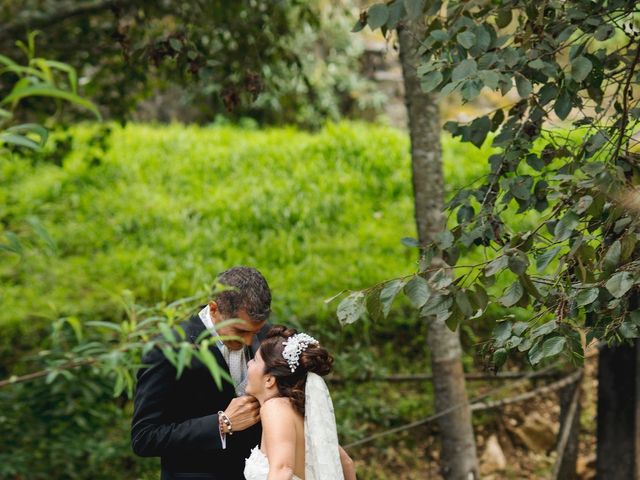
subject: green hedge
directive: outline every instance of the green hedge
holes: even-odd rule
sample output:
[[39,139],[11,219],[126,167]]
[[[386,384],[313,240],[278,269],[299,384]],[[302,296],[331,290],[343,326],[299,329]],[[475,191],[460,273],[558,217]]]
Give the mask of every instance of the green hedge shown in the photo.
[[[72,130],[73,147],[60,166],[18,158],[2,162],[0,212],[4,233],[15,232],[23,245],[23,254],[0,253],[0,284],[4,295],[0,326],[20,331],[66,314],[86,319],[115,319],[123,315],[119,297],[126,288],[142,302],[179,298],[206,291],[217,272],[239,263],[256,266],[266,275],[273,289],[275,320],[309,319],[333,321],[335,309],[324,306],[323,300],[344,288],[357,288],[414,269],[414,253],[400,244],[401,236],[415,236],[408,143],[405,133],[388,128],[352,123],[331,124],[315,135],[290,129],[253,130],[227,126],[219,127],[129,125],[123,128],[114,126],[105,153],[92,140],[96,126],[80,126]],[[448,184],[453,190],[484,170],[487,152],[464,146],[445,138],[444,147]]]

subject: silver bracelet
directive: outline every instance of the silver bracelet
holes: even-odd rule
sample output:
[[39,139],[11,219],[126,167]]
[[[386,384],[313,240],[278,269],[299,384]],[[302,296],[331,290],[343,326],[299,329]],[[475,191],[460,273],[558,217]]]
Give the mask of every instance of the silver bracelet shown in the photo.
[[222,422],[227,431],[223,433],[226,433],[230,435],[233,435],[233,431],[232,424],[230,420],[224,411],[218,411],[218,414],[219,418]]

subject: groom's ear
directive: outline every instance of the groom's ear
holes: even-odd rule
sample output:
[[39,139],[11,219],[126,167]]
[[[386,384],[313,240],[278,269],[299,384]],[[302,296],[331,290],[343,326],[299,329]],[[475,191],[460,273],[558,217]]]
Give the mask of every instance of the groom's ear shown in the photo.
[[218,310],[218,306],[216,302],[212,300],[211,299],[208,304],[211,316],[213,317],[216,313]]

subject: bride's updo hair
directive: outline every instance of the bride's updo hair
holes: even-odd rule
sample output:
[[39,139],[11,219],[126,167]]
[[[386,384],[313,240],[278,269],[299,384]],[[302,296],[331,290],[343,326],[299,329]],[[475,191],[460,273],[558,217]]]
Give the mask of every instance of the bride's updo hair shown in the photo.
[[281,325],[275,325],[270,330],[266,338],[261,342],[260,354],[265,364],[264,374],[274,375],[280,397],[289,397],[295,410],[304,416],[305,400],[305,390],[307,373],[312,372],[324,376],[331,372],[333,359],[326,349],[316,344],[309,344],[299,356],[299,363],[293,373],[287,361],[282,355],[284,347],[283,342],[299,332]]

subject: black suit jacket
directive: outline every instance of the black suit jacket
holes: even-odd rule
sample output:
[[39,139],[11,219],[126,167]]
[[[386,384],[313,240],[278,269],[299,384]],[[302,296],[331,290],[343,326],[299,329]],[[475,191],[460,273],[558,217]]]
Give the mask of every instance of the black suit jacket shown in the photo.
[[[192,360],[191,368],[185,368],[180,378],[176,380],[176,370],[157,348],[141,359],[148,367],[138,371],[131,434],[132,450],[138,455],[148,457],[161,456],[162,480],[177,479],[243,480],[244,461],[261,439],[261,424],[226,437],[226,449],[222,449],[217,412],[225,409],[236,395],[233,385],[223,379],[223,389],[219,390],[206,366],[197,359]],[[205,328],[197,313],[181,325],[188,339],[193,342]],[[228,367],[219,349],[215,344],[210,348],[220,366],[228,371]],[[267,330],[263,329],[253,343],[251,350],[253,356],[259,345],[259,340]]]

